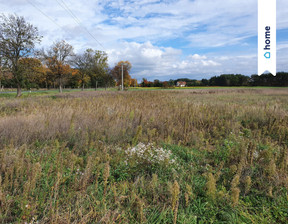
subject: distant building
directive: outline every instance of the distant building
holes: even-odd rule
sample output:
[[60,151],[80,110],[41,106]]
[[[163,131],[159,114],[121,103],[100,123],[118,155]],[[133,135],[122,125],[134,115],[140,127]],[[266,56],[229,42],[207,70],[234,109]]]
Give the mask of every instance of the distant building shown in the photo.
[[176,85],[178,87],[186,87],[186,82],[184,81],[178,81]]

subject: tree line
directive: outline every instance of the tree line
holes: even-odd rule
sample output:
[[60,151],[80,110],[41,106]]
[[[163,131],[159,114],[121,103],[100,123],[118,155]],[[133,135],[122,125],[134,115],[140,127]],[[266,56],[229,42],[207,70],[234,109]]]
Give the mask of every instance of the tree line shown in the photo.
[[123,71],[124,87],[137,84],[136,79],[132,79],[129,73],[132,67],[130,61],[121,61],[116,64],[114,68],[110,68],[108,64],[108,55],[103,51],[88,49],[82,53],[75,54],[73,46],[63,40],[56,41],[51,46],[46,49],[36,50],[35,46],[41,42],[42,37],[39,33],[38,28],[25,21],[24,17],[13,15],[5,16],[3,13],[0,17],[0,87],[17,88],[17,96],[21,96],[21,92],[22,88],[58,88],[61,93],[64,87],[76,88],[95,87],[108,87],[122,84],[120,81]]
[[255,75],[247,76],[239,74],[223,74],[219,76],[214,76],[209,79],[204,79],[200,80],[185,78],[176,79],[176,80],[171,79],[168,81],[159,81],[157,78],[153,81],[149,81],[144,78],[140,84],[140,86],[145,87],[161,87],[166,88],[173,87],[177,86],[177,82],[186,82],[186,87],[201,86],[263,86],[288,87],[288,72],[278,72],[275,77],[271,74],[262,74],[261,76]]
[[[82,53],[75,54],[73,46],[63,40],[56,41],[50,47],[36,51],[35,46],[41,42],[42,36],[38,33],[38,28],[25,21],[24,17],[20,17],[16,15],[11,15],[5,16],[3,13],[0,17],[0,87],[17,88],[17,96],[21,96],[21,88],[58,88],[61,93],[64,87],[75,88],[90,88],[118,86],[122,86],[122,72],[123,74],[123,87],[138,86],[136,79],[132,79],[129,73],[132,67],[130,61],[120,61],[111,69],[108,64],[108,56],[104,51],[87,49]],[[280,72],[275,76],[268,74],[247,76],[239,74],[225,74],[218,76],[214,76],[209,79],[198,80],[185,78],[166,81],[161,81],[157,79],[152,82],[144,78],[139,86],[146,87],[160,87],[167,88],[176,86],[179,81],[186,82],[186,86],[288,86],[288,73]]]

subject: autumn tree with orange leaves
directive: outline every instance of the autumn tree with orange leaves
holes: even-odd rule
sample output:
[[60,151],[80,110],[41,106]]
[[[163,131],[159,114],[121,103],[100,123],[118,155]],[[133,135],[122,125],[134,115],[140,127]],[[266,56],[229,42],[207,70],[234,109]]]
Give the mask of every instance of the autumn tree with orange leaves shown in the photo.
[[21,72],[26,87],[38,87],[43,79],[45,74],[44,68],[42,65],[40,60],[35,58],[21,58],[19,61],[19,72]]
[[131,84],[131,77],[129,73],[132,67],[131,63],[128,61],[119,61],[112,70],[112,74],[114,78],[115,78],[117,82],[117,86],[121,86],[122,80],[122,63],[123,65],[123,80],[124,87],[129,87]]
[[138,85],[137,79],[131,79],[131,83],[130,86],[135,87],[139,86]]
[[40,51],[38,54],[42,59],[48,69],[48,73],[52,74],[51,75],[51,78],[57,81],[58,81],[59,88],[59,92],[62,93],[63,84],[65,81],[65,79],[72,71],[70,66],[71,62],[71,58],[74,54],[72,46],[63,40],[55,43],[46,51],[44,50]]

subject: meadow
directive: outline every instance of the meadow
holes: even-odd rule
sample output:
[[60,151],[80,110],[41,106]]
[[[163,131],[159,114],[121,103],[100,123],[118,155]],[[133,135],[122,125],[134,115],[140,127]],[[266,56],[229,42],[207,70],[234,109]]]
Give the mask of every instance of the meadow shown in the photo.
[[127,91],[92,91],[45,94],[33,94],[20,98],[12,98],[8,93],[0,98],[0,223],[154,223],[288,223],[288,88],[208,88],[198,89],[186,89]]

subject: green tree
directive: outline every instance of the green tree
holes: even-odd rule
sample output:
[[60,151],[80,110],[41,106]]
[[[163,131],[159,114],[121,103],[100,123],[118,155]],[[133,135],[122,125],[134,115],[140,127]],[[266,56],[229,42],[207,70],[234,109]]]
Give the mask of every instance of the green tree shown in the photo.
[[153,84],[155,88],[156,87],[162,87],[163,86],[161,82],[157,79],[155,79]]
[[203,86],[208,86],[209,85],[209,81],[207,79],[203,79],[202,78],[201,83]]
[[108,58],[107,54],[105,52],[97,50],[87,49],[84,53],[76,55],[73,59],[73,63],[75,67],[78,71],[78,79],[80,82],[82,86],[82,90],[84,90],[84,85],[88,83],[91,79],[92,86],[95,85],[95,87],[100,86],[104,86],[106,87],[111,81],[111,76],[109,75]]
[[110,80],[109,77],[108,57],[106,53],[104,51],[100,51],[91,49],[87,49],[84,53],[75,55],[73,59],[73,64],[74,66],[78,71],[77,75],[78,79],[82,86],[82,91],[84,88],[85,83],[87,85],[90,80],[93,87],[95,84],[95,88],[98,86],[106,86]]
[[92,71],[94,62],[93,61],[94,56],[94,52],[92,49],[88,49],[82,54],[76,54],[74,58],[73,59],[73,63],[78,72],[76,76],[78,77],[78,81],[80,81],[82,87],[82,91],[83,91],[86,83],[90,80],[89,73],[93,72]]
[[4,63],[6,63],[2,60],[2,56],[0,59],[0,91],[2,91],[3,85],[2,87],[2,82],[5,78],[4,74],[5,76],[5,74],[8,70]]
[[2,60],[4,60],[12,75],[12,79],[17,87],[17,97],[21,96],[21,89],[25,81],[25,78],[19,66],[19,59],[24,58],[31,56],[33,52],[36,43],[38,43],[41,41],[41,37],[38,32],[38,29],[29,23],[25,21],[24,17],[20,17],[16,15],[10,15],[6,16],[1,14],[0,19],[0,56]]
[[111,78],[108,63],[108,57],[106,53],[102,51],[96,50],[94,50],[93,52],[92,63],[91,65],[90,78],[93,86],[94,83],[96,88],[98,86],[106,87],[114,80],[111,80]]
[[277,86],[286,86],[287,88],[288,84],[288,73],[286,72],[278,72],[276,75],[275,79],[276,79]]

